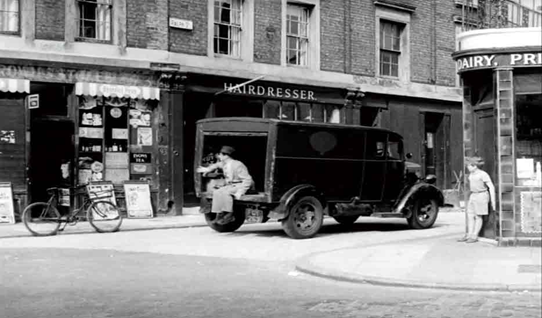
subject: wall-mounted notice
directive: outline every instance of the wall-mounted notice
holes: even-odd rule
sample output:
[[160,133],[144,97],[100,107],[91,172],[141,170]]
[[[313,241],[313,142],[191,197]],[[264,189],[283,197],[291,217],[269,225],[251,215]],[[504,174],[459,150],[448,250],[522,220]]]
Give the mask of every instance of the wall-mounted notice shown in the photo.
[[12,186],[10,182],[1,182],[0,185],[0,223],[8,223],[15,224],[14,210],[13,197]]
[[137,145],[144,146],[152,146],[153,142],[153,139],[152,128],[148,127],[138,127],[137,132]]
[[150,187],[148,183],[143,181],[126,181],[124,184],[125,195],[126,201],[126,207],[129,218],[153,218],[153,210],[151,202]]

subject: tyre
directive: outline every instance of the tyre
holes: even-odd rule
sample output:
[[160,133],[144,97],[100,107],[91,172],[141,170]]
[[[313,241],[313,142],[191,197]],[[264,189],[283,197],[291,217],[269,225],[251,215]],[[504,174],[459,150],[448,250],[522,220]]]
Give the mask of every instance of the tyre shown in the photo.
[[356,222],[356,221],[359,217],[359,215],[354,215],[350,216],[346,215],[348,216],[333,216],[334,220],[343,225],[351,225]]
[[96,201],[91,204],[87,210],[86,217],[87,215],[87,219],[93,228],[98,232],[103,233],[114,232],[118,231],[122,223],[123,219],[120,211],[117,206],[109,201]]
[[55,235],[60,227],[60,215],[58,211],[55,207],[44,202],[37,202],[29,205],[25,208],[22,214],[22,219],[25,226],[34,236],[42,236]]
[[323,222],[323,207],[321,202],[316,197],[310,196],[306,196],[301,198],[293,205],[288,214],[288,217],[282,221],[282,226],[287,235],[295,239],[303,239],[310,238],[317,234],[321,227]]
[[209,227],[218,232],[223,233],[233,232],[240,228],[244,224],[245,218],[244,209],[234,208],[234,213],[235,219],[231,222],[224,224],[220,224],[214,223],[218,215],[217,213],[205,213],[205,220]]
[[416,229],[426,229],[431,227],[436,221],[439,209],[438,204],[436,200],[432,198],[418,198],[414,204],[412,214],[408,219],[408,223],[411,228]]

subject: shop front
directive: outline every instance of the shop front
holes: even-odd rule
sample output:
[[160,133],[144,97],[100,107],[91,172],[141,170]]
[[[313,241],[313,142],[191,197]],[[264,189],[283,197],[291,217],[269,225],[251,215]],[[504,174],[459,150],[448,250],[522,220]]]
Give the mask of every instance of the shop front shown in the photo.
[[[153,72],[148,71],[121,69],[100,70],[76,68],[69,65],[62,67],[0,65],[0,78],[5,76],[29,86],[16,92],[0,93],[0,107],[3,114],[8,113],[14,118],[2,116],[2,124],[5,118],[13,127],[0,128],[9,132],[7,147],[12,143],[21,147],[8,158],[16,158],[9,164],[1,164],[0,181],[11,181],[16,187],[22,207],[32,201],[45,200],[47,187],[67,186],[87,183],[91,181],[108,181],[121,193],[124,181],[137,180],[149,183],[155,213],[167,211],[168,195],[168,186],[160,184],[159,171],[168,169],[169,160],[161,160],[159,148],[167,148],[167,140],[160,139],[159,124],[164,120],[160,104],[160,92]],[[68,174],[62,174],[61,167],[69,167]]]
[[[28,80],[11,78],[2,78],[0,77],[0,183],[6,186],[14,199],[14,213],[20,213],[21,205],[20,199],[26,193],[25,158],[25,122],[24,101],[30,90],[30,83]],[[0,222],[8,222],[11,218],[6,211],[0,211]],[[5,210],[5,206],[0,205],[0,209]]]
[[[500,245],[541,245],[542,228],[542,119],[542,56],[539,30],[535,31],[527,29],[504,29],[466,32],[459,36],[462,50],[454,54],[463,83],[464,97],[463,107],[464,141],[464,156],[482,156],[486,163],[483,169],[489,173],[495,183],[497,195],[497,210],[486,218],[482,235],[488,238],[497,240]],[[483,48],[483,44],[489,42],[480,40],[488,37],[493,38],[492,44]],[[524,39],[523,46],[517,46],[518,39]],[[500,43],[503,47],[495,47],[494,43]],[[513,40],[514,44],[506,45]]]
[[360,124],[360,118],[364,118],[372,124],[368,117],[375,118],[379,107],[363,106],[361,102],[364,95],[361,91],[339,88],[321,87],[270,81],[260,78],[255,80],[231,77],[215,76],[199,74],[185,73],[173,75],[162,74],[162,87],[170,93],[167,98],[170,100],[173,120],[172,146],[174,154],[174,171],[183,171],[182,175],[177,172],[173,177],[175,202],[182,202],[186,206],[199,204],[194,193],[193,175],[196,123],[199,119],[215,117],[245,117],[268,118],[305,122]]

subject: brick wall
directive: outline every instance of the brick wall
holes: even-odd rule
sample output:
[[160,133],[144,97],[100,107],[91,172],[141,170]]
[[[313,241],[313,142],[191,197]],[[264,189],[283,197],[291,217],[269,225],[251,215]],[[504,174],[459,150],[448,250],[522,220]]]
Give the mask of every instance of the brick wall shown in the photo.
[[147,46],[147,40],[148,38],[146,24],[146,0],[131,0],[127,2],[127,6],[126,10],[127,22],[126,21],[127,28],[126,32],[127,38],[127,47],[146,48]]
[[433,76],[432,51],[431,53],[434,27],[432,24],[432,17],[433,13],[432,2],[434,1],[421,0],[423,1],[415,1],[416,9],[412,16],[411,21],[410,40],[411,46],[410,50],[411,58],[411,80],[415,82],[428,83],[434,80]]
[[64,1],[52,0],[36,0],[35,5],[36,28],[35,33],[36,39],[54,40],[63,41],[65,36],[64,32],[65,18],[65,5]]
[[162,50],[168,50],[168,0],[129,0],[127,3],[127,46],[132,47]]
[[349,73],[363,75],[374,76],[375,72],[375,7],[372,1],[358,1],[348,0],[351,4],[349,12],[350,12],[350,28],[352,43],[351,41],[350,63],[351,65]]
[[436,84],[438,85],[455,86],[456,76],[455,63],[451,57],[451,55],[455,50],[455,25],[453,22],[453,16],[456,11],[453,1],[445,1],[439,0],[436,18],[436,77]]
[[170,0],[169,4],[170,12],[170,17],[184,19],[193,21],[193,30],[185,30],[170,28],[170,39],[169,48],[171,52],[183,53],[197,55],[207,55],[208,18],[207,1],[201,0]]
[[337,72],[346,72],[347,56],[345,55],[350,44],[346,42],[349,37],[349,30],[351,27],[345,18],[345,5],[349,0],[341,0],[339,1],[322,1],[321,4],[321,59],[321,70]]
[[254,48],[254,61],[256,62],[280,65],[282,25],[281,6],[281,0],[255,0],[254,16],[254,37],[255,41]]

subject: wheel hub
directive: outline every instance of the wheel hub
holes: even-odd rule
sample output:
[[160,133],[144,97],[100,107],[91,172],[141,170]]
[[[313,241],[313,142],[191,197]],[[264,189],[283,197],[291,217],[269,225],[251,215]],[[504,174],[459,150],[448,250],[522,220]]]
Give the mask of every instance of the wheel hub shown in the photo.
[[315,222],[315,217],[316,215],[314,211],[310,211],[307,207],[303,207],[303,208],[298,209],[296,215],[296,223],[297,227],[299,227],[303,229],[307,229],[313,226]]

